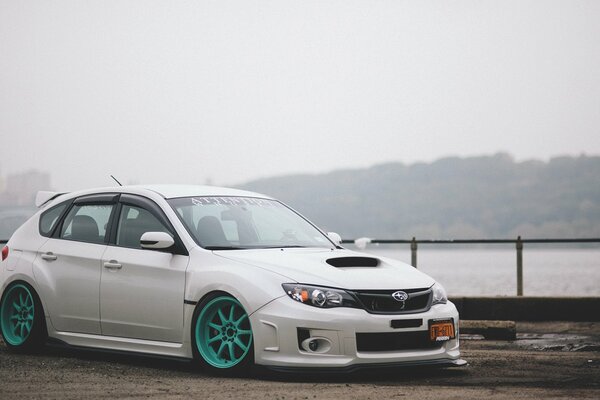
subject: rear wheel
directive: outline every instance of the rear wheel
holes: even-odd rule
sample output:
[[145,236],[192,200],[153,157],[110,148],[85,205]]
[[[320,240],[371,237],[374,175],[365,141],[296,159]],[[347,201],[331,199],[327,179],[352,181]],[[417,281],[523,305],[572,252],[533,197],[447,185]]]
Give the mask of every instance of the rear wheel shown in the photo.
[[215,372],[229,374],[240,373],[252,363],[253,357],[253,336],[248,315],[238,300],[229,295],[217,294],[206,298],[197,308],[195,314],[195,320],[193,333],[195,345],[195,352],[203,364]]
[[46,337],[46,329],[44,321],[44,315],[41,304],[37,295],[31,286],[23,282],[19,282],[11,285],[7,288],[2,297],[0,304],[0,326],[3,339],[9,349],[20,351],[27,351],[36,350],[44,344]]

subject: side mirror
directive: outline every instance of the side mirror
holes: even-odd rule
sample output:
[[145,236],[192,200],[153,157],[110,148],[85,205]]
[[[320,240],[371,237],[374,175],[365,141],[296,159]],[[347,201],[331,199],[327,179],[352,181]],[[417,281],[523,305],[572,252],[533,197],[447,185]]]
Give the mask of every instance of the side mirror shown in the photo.
[[165,249],[170,247],[174,245],[174,240],[172,236],[167,233],[163,232],[145,232],[140,239],[140,244],[142,248],[147,249]]
[[330,240],[334,242],[337,246],[341,246],[342,239],[340,235],[338,233],[332,232],[327,232],[327,235]]

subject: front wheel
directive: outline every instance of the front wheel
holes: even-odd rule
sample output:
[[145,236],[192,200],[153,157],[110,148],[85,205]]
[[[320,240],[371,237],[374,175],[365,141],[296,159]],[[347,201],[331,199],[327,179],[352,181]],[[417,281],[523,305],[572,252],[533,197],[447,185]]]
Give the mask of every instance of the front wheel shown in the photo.
[[207,298],[197,307],[193,326],[194,348],[196,354],[204,366],[208,366],[213,372],[229,374],[239,373],[253,361],[253,335],[248,315],[237,299],[225,294],[216,294]]
[[44,343],[46,338],[46,330],[43,310],[39,299],[32,287],[22,281],[11,285],[7,288],[2,297],[0,304],[0,326],[3,339],[9,349],[16,351],[30,351],[39,349]]

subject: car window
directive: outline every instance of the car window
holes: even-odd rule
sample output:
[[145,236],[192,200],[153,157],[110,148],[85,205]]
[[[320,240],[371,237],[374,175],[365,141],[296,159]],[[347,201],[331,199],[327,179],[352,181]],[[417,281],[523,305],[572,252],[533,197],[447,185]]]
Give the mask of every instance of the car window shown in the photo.
[[165,232],[172,235],[170,231],[151,213],[147,210],[140,207],[128,205],[123,205],[119,219],[117,231],[117,238],[116,243],[118,246],[134,248],[141,248],[140,243],[141,236],[146,232]]
[[40,232],[43,236],[49,236],[54,228],[60,216],[64,210],[68,203],[63,203],[48,210],[43,213],[40,218],[39,228]]
[[[204,207],[189,207],[186,211],[191,214],[189,219],[192,226],[197,227],[199,223],[202,224],[201,220],[205,221],[209,219],[218,220],[227,241],[234,243],[239,243],[238,222],[232,219],[228,219],[222,218],[222,212],[223,210],[221,206],[217,204],[208,204]],[[180,208],[176,211],[183,217],[184,208]]]
[[243,197],[219,197],[207,196],[170,199],[169,203],[176,212],[188,231],[200,246],[210,249],[224,249],[284,247],[330,247],[332,243],[316,228],[296,213],[278,201],[267,199]]
[[103,204],[98,205],[88,204],[82,205],[75,205],[69,212],[66,217],[61,230],[60,238],[70,240],[81,241],[93,243],[104,243],[108,224],[113,205]]

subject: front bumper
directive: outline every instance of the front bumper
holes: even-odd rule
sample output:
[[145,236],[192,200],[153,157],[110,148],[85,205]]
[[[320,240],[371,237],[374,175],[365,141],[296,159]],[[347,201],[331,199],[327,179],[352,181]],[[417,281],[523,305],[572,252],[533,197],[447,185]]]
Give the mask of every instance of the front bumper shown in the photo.
[[[452,366],[464,365],[464,361],[460,360],[458,333],[458,313],[454,305],[450,302],[433,306],[428,311],[414,314],[390,315],[371,314],[362,309],[346,308],[337,308],[321,309],[296,302],[285,296],[273,301],[250,316],[254,337],[255,363],[275,369],[284,370],[288,368],[333,368],[337,371],[350,370],[360,367],[409,366],[423,365]],[[428,332],[430,319],[454,319],[456,338],[445,342],[436,348],[375,351],[358,351],[356,333],[377,333]],[[305,332],[309,332],[310,338],[320,338],[323,345],[315,353],[299,345],[298,328]],[[411,328],[391,328],[391,320],[409,320],[422,319],[422,325]]]

